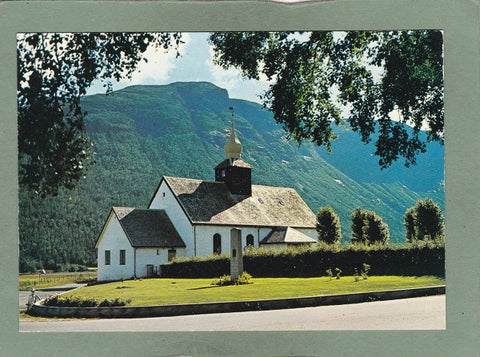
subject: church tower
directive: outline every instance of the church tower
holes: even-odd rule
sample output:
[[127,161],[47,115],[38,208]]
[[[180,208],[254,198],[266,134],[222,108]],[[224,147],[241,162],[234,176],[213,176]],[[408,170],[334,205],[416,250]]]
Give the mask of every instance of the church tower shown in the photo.
[[236,134],[234,122],[232,118],[232,129],[229,137],[224,147],[226,158],[225,160],[215,167],[215,181],[224,182],[232,194],[246,195],[251,196],[251,172],[252,166],[247,163],[241,158],[242,146]]

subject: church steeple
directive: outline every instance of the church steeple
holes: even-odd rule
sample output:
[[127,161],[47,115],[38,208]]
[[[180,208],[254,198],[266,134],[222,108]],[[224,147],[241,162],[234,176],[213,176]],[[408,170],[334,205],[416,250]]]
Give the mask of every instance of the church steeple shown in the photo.
[[226,154],[227,159],[240,159],[241,157],[242,150],[242,146],[240,141],[237,136],[235,130],[234,120],[232,117],[232,129],[229,137],[227,141],[224,146],[224,150]]
[[229,108],[232,110],[232,129],[229,138],[224,146],[224,150],[227,158],[215,167],[215,181],[224,182],[232,194],[247,195],[251,195],[251,171],[252,167],[241,158],[242,150],[242,145],[236,134],[234,121],[233,118],[233,108]]

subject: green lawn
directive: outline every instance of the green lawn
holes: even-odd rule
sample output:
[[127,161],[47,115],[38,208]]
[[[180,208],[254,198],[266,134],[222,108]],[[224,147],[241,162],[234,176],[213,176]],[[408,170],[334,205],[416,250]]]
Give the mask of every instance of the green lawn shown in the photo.
[[19,276],[19,290],[25,291],[33,288],[37,289],[70,284],[76,282],[81,282],[87,280],[95,280],[97,276],[97,271],[87,271],[85,272],[72,272],[58,273],[36,274],[25,274]]
[[444,285],[444,279],[432,276],[414,277],[384,276],[373,276],[357,282],[350,275],[337,280],[326,277],[312,278],[253,278],[253,284],[234,286],[219,286],[211,285],[213,279],[153,279],[131,280],[90,286],[72,291],[64,296],[84,298],[94,298],[100,301],[106,299],[110,300],[118,298],[125,301],[131,300],[129,305],[136,306],[171,304],[249,300],[323,295],[384,290]]

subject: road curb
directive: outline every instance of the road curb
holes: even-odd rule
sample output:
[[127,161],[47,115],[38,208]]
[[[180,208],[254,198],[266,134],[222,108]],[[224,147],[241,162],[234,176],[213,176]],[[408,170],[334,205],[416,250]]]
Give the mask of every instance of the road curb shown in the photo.
[[213,303],[206,303],[148,306],[99,307],[68,307],[46,306],[36,303],[28,313],[35,316],[67,318],[131,318],[154,317],[200,314],[268,310],[295,308],[330,305],[348,304],[384,300],[390,300],[426,296],[445,294],[446,289],[444,285],[430,287],[405,289],[333,295],[329,295],[262,300],[236,301]]

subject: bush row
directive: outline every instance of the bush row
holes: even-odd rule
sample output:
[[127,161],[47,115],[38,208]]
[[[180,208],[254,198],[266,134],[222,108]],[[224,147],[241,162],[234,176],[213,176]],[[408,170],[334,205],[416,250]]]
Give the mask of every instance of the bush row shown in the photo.
[[124,306],[130,302],[130,300],[126,301],[119,300],[118,298],[114,300],[107,300],[99,301],[95,299],[91,298],[63,297],[56,295],[46,299],[42,304],[48,306],[71,307],[103,307]]
[[[324,247],[309,249],[286,249],[281,251],[260,249],[253,251],[246,251],[243,256],[244,270],[256,277],[306,277],[325,276],[328,269],[340,268],[344,275],[353,275],[356,268],[359,272],[365,264],[371,265],[369,275],[385,275],[418,276],[428,275],[445,276],[445,250],[443,245],[426,244],[411,246],[364,247],[356,245],[344,248],[332,247],[328,248]],[[175,261],[161,267],[161,276],[172,278],[212,278],[228,274],[230,269],[229,257],[225,255],[221,257]]]

